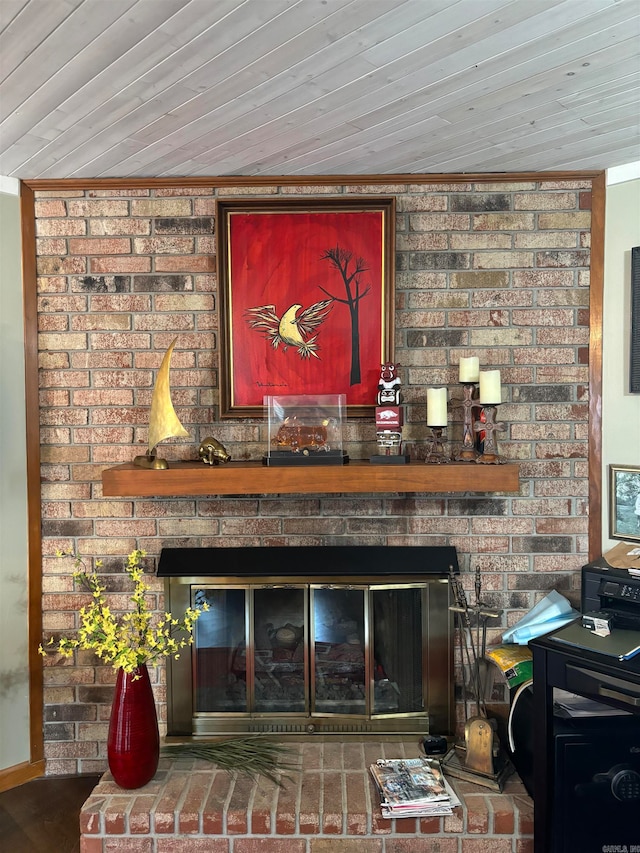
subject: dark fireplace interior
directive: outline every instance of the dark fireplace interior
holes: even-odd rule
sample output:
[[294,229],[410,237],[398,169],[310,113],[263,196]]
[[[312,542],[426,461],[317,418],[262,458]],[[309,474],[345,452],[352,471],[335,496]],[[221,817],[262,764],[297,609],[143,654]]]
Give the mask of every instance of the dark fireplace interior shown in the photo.
[[196,623],[193,646],[183,651],[179,659],[167,661],[168,736],[207,736],[247,732],[277,732],[290,735],[357,734],[454,733],[453,636],[449,577],[458,571],[457,553],[453,547],[380,547],[328,546],[324,547],[222,548],[169,548],[162,551],[157,574],[165,578],[166,609],[176,612],[207,603],[208,609]]

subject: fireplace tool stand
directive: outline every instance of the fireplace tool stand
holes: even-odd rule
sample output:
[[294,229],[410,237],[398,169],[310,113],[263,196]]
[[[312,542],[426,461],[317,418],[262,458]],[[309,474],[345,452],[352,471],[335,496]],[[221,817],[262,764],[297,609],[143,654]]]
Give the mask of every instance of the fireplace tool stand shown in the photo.
[[[488,718],[484,695],[486,686],[482,671],[486,646],[487,619],[500,617],[503,611],[490,608],[481,601],[481,579],[480,570],[476,568],[475,583],[476,601],[474,605],[469,605],[466,594],[458,577],[450,573],[450,582],[456,603],[448,608],[455,614],[456,624],[461,641],[463,673],[466,665],[471,676],[473,694],[475,698],[476,712],[475,716],[468,716],[467,705],[467,690],[464,675],[462,680],[465,721],[465,744],[455,744],[447,753],[442,761],[443,771],[453,777],[464,779],[499,792],[503,789],[505,781],[514,769],[497,740],[494,721]],[[475,619],[475,640],[472,622],[472,615]]]

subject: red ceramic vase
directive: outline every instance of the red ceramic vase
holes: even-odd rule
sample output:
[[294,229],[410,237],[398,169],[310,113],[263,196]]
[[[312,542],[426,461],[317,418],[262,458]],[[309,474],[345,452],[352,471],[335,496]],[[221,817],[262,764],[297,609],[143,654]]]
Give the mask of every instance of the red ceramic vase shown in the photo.
[[159,732],[154,698],[146,664],[142,664],[130,673],[118,670],[117,678],[110,720],[107,747],[108,765],[115,781],[121,788],[132,789],[141,787],[152,779],[157,770],[159,758]]

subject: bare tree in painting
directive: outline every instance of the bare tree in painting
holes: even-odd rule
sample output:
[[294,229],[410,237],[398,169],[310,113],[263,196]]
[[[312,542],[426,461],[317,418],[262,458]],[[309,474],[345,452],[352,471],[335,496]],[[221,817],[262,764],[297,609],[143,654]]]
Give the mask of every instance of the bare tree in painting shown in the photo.
[[359,310],[361,301],[369,292],[371,288],[370,284],[363,286],[361,282],[361,275],[369,269],[363,257],[353,258],[353,253],[336,245],[335,247],[327,250],[322,254],[321,259],[329,261],[339,272],[345,287],[345,298],[340,298],[322,287],[320,289],[334,301],[348,306],[350,314],[351,326],[351,360],[350,385],[355,385],[361,383]]

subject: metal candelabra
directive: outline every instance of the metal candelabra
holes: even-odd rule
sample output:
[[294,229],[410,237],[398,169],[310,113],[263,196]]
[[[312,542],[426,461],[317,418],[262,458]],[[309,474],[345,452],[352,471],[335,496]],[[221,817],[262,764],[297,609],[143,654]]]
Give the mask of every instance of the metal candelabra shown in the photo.
[[473,409],[481,407],[479,401],[472,399],[476,388],[476,383],[470,382],[462,382],[463,392],[463,400],[456,405],[463,407],[463,439],[462,444],[455,457],[455,461],[476,461],[478,454],[475,445],[473,432],[474,428],[473,423]]
[[506,424],[496,421],[497,408],[498,404],[487,404],[482,406],[485,418],[485,422],[476,421],[474,425],[475,432],[485,431],[483,452],[476,460],[477,463],[484,464],[504,464],[507,460],[498,454],[496,431],[502,431],[506,430]]
[[443,464],[451,461],[449,457],[445,454],[443,438],[442,440],[443,427],[438,427],[432,426],[430,428],[432,432],[432,439],[430,448],[425,459],[425,463],[430,463]]

